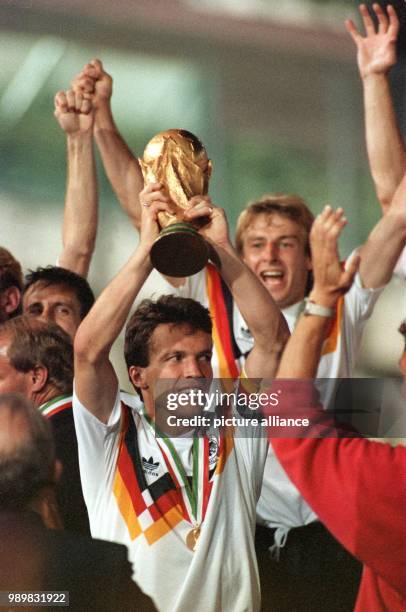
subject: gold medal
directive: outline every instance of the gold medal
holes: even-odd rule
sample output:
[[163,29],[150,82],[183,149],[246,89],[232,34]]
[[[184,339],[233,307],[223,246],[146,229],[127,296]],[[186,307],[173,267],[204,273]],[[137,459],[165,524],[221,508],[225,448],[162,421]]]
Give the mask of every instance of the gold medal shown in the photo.
[[186,539],[186,544],[189,549],[193,552],[196,550],[201,531],[201,529],[199,525],[197,525],[187,534]]

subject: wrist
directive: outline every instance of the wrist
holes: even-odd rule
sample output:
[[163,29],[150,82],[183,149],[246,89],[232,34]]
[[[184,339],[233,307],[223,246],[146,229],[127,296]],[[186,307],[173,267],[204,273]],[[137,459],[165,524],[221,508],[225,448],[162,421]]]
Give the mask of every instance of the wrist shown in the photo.
[[67,142],[73,144],[80,143],[84,143],[91,142],[93,137],[93,131],[92,126],[85,130],[79,130],[74,132],[70,132],[66,133]]
[[311,292],[307,298],[309,302],[313,303],[322,307],[323,308],[335,310],[337,304],[339,295],[337,296],[326,291],[320,290],[315,287]]
[[110,99],[106,98],[98,102],[95,108],[95,132],[99,129],[110,129],[115,128],[115,126],[110,104]]
[[387,69],[387,70],[379,72],[369,72],[371,71],[360,72],[360,74],[361,78],[365,85],[370,83],[373,84],[383,81],[387,81],[390,68]]
[[150,258],[150,253],[152,245],[144,243],[140,241],[134,254],[134,261],[133,259],[134,267],[138,270],[142,270],[148,274],[151,272],[153,267]]
[[216,249],[219,249],[230,255],[235,255],[233,256],[238,257],[238,255],[235,249],[228,238],[228,237],[220,241],[212,242],[212,246]]

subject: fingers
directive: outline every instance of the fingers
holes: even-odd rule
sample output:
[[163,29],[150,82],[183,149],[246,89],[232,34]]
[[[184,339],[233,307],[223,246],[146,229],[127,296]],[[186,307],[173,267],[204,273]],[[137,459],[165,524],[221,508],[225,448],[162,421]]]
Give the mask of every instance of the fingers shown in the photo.
[[326,247],[333,245],[335,246],[338,238],[347,223],[347,219],[344,215],[344,211],[341,207],[334,211],[330,206],[326,206],[320,214],[316,218],[313,224],[310,236],[311,242],[314,245],[319,243]]
[[378,32],[383,34],[387,32],[388,28],[389,22],[387,15],[382,9],[380,5],[378,3],[374,3],[372,6],[378,21]]
[[367,7],[364,3],[359,6],[360,15],[361,14],[364,26],[367,36],[371,36],[371,35],[375,34],[375,26]]
[[55,111],[59,110],[66,113],[67,105],[66,95],[65,91],[58,91],[56,94],[54,99]]
[[151,216],[155,221],[159,212],[165,212],[170,213],[172,212],[171,205],[165,202],[159,201],[154,201],[147,205],[148,206],[144,205],[144,209],[143,214]]
[[[366,33],[366,37],[370,37],[376,34],[388,34],[391,38],[396,39],[399,29],[399,19],[393,6],[389,4],[386,8],[386,12],[379,3],[374,3],[371,9],[375,15],[377,20],[377,30],[374,21],[367,6],[364,4],[360,4],[359,9]],[[356,43],[363,38],[351,19],[345,20],[345,27]]]
[[76,99],[75,92],[72,90],[68,90],[66,93],[66,95],[68,110],[76,110]]
[[71,89],[71,90],[57,92],[54,99],[55,105],[55,113],[65,113],[72,112],[84,114],[89,114],[92,109],[92,104],[90,100],[86,99],[80,91],[75,91]]
[[356,44],[357,44],[358,41],[362,39],[362,37],[355,25],[353,21],[351,19],[347,19],[344,23],[347,30]]
[[90,100],[85,98],[83,98],[81,106],[81,113],[85,114],[89,114],[91,112],[92,108],[92,104]]
[[210,197],[206,196],[195,196],[189,200],[190,208],[184,211],[183,219],[187,221],[194,221],[203,217],[209,217],[213,212],[214,208],[211,201]]
[[95,83],[96,79],[91,78],[82,72],[73,80],[71,84],[73,89],[76,91],[80,91],[85,94],[93,94],[95,90]]
[[197,205],[201,203],[202,202],[211,203],[211,199],[209,196],[205,195],[196,195],[189,199],[189,205],[192,207]]
[[170,213],[174,214],[175,209],[171,200],[167,195],[163,188],[163,185],[160,183],[148,183],[140,193],[139,199],[142,206],[148,208],[156,204],[162,204],[166,206],[165,210]]
[[89,65],[90,66],[100,75],[100,74],[105,72],[101,60],[100,60],[96,58],[92,60]]
[[399,32],[399,28],[400,26],[398,17],[396,12],[393,6],[388,4],[387,9],[389,20],[388,35],[390,35],[395,41],[397,37]]

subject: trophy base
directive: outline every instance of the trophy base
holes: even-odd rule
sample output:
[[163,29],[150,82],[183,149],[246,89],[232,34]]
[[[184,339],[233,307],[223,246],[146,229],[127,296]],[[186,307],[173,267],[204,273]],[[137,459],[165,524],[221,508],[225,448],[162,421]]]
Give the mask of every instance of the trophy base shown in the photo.
[[208,245],[202,236],[195,230],[191,224],[184,222],[178,222],[169,225],[163,229],[153,245],[150,254],[152,264],[163,275],[175,277],[186,277],[195,274],[204,268],[208,261],[209,257],[209,250]]

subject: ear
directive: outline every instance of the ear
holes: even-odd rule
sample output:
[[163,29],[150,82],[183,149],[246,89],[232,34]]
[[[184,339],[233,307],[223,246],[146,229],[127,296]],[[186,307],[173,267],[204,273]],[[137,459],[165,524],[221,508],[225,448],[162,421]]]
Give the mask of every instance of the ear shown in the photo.
[[20,304],[21,300],[21,292],[17,287],[13,286],[8,288],[1,292],[1,304],[4,312],[8,315],[13,314],[18,308]]
[[36,365],[30,372],[31,391],[35,393],[42,391],[48,382],[48,371],[46,367],[42,365]]
[[148,389],[148,385],[146,381],[146,377],[145,370],[147,369],[139,366],[130,366],[129,371],[129,376],[131,381],[134,386],[143,389]]
[[210,160],[208,160],[207,167],[207,179],[209,180],[212,174],[213,166],[212,161]]
[[309,254],[306,258],[306,268],[309,272],[310,271],[313,269],[311,256]]

